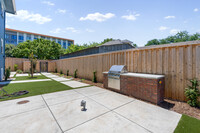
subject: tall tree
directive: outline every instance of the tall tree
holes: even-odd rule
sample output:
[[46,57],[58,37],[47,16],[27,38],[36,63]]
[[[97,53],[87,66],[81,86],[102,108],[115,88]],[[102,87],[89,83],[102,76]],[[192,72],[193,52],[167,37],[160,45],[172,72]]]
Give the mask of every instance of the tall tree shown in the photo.
[[148,41],[146,45],[146,46],[153,45],[159,45],[160,44],[159,40],[155,39]]
[[91,42],[88,44],[86,43],[82,45],[77,45],[79,44],[69,46],[65,53],[66,54],[78,51],[89,48],[94,47],[101,45],[105,43],[114,40],[112,38],[108,38],[106,39],[105,39],[101,42],[99,43],[95,42]]
[[23,58],[28,58],[31,52],[32,54],[32,51],[34,55],[37,56],[38,59],[59,59],[60,55],[64,53],[65,49],[61,47],[61,45],[53,41],[42,39],[36,39],[38,40],[29,41],[29,40],[25,42],[21,43],[19,43],[16,47],[12,52],[12,53],[14,57]]
[[6,44],[5,47],[5,53],[6,57],[12,57],[13,56],[12,52],[15,48],[16,46],[12,44]]
[[192,34],[194,35],[189,35],[187,31],[180,31],[182,32],[178,32],[176,35],[172,36],[168,36],[167,38],[161,39],[157,40],[159,39],[155,39],[148,41],[146,45],[144,46],[155,45],[166,44],[178,42],[183,42],[188,41],[199,40],[200,38],[200,34],[198,33]]

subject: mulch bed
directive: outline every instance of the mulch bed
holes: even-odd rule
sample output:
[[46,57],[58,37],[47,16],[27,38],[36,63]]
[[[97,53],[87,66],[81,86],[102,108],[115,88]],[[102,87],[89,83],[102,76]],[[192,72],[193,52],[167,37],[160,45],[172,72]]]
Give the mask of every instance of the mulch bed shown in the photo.
[[[200,107],[198,108],[192,107],[185,102],[176,101],[168,99],[165,99],[164,102],[158,105],[159,106],[161,107],[169,110],[174,111],[181,114],[185,114],[189,116],[194,117],[198,119],[200,119]],[[79,78],[75,78],[72,80],[80,81],[84,83],[85,83],[99,87],[103,88],[103,84],[101,83],[95,83],[89,80],[85,80],[84,78],[84,80]],[[73,78],[72,76],[68,76],[64,75],[63,77],[69,78]],[[57,75],[60,75],[58,72]]]
[[194,117],[198,119],[200,119],[200,108],[198,107],[199,108],[192,107],[185,102],[176,101],[167,99],[165,99],[165,101],[158,106],[160,106],[166,109],[171,110],[177,112],[181,114],[185,114],[189,116]]

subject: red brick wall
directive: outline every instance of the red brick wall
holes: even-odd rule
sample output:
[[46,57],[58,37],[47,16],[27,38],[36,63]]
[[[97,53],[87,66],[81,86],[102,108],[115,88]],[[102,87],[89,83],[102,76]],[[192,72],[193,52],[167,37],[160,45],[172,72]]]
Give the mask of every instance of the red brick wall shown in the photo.
[[108,74],[107,73],[103,73],[103,86],[104,88],[108,88]]
[[[126,95],[132,96],[136,98],[151,102],[152,103],[157,104],[163,101],[164,99],[164,90],[165,82],[164,78],[156,79],[152,79],[136,77],[124,76],[121,75],[120,78],[120,91],[116,90],[116,91]],[[107,88],[113,90],[112,88],[108,88],[108,79],[107,74],[104,74],[104,79],[103,84],[104,82],[104,88]]]

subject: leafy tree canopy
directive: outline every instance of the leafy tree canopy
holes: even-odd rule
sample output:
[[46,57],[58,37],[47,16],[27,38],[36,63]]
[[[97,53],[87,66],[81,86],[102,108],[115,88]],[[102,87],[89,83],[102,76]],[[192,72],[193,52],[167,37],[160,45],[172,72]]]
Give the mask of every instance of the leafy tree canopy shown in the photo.
[[13,57],[13,53],[12,52],[15,48],[16,46],[12,44],[6,44],[5,47],[5,53],[6,57]]
[[157,45],[166,44],[179,42],[192,41],[196,40],[200,40],[200,33],[196,33],[192,35],[189,35],[187,31],[180,31],[182,32],[178,32],[176,35],[172,36],[168,36],[167,38],[161,39],[155,39],[148,41],[146,45],[144,46]]
[[13,57],[22,58],[28,58],[31,52],[32,53],[38,58],[36,59],[59,59],[60,55],[64,53],[65,50],[61,47],[62,46],[54,41],[47,40],[43,39],[39,38],[41,39],[38,39],[31,41],[28,40],[28,41],[20,43],[12,50],[12,55]]
[[114,40],[111,38],[106,38],[108,39],[103,39],[105,40],[99,43],[95,42],[93,42],[88,44],[86,43],[82,45],[77,45],[79,44],[69,46],[65,53],[66,54],[78,51],[89,48],[94,47],[101,45],[105,43]]

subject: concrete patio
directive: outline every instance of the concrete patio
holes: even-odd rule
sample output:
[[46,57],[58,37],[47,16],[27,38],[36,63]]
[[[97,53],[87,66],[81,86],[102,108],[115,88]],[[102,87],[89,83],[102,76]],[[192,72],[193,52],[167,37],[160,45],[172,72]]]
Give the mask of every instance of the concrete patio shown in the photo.
[[[58,92],[35,96],[19,99],[2,102],[0,102],[0,132],[5,133],[22,133],[20,132],[29,133],[39,133],[37,132],[46,133],[104,133],[102,132],[111,133],[131,133],[135,132],[144,133],[148,132],[161,133],[172,133],[176,127],[181,116],[182,115],[175,112],[169,111],[154,105],[150,104],[107,90],[97,87],[92,86],[83,88],[65,91]],[[87,110],[82,112],[80,104],[81,100],[86,100],[87,104],[86,106]],[[16,104],[19,102],[24,100],[28,100],[30,102],[23,104]]]

